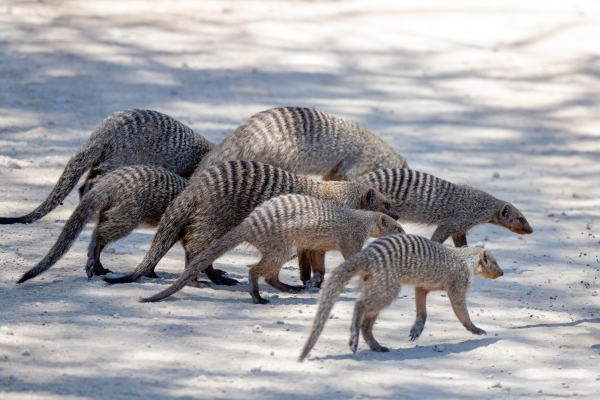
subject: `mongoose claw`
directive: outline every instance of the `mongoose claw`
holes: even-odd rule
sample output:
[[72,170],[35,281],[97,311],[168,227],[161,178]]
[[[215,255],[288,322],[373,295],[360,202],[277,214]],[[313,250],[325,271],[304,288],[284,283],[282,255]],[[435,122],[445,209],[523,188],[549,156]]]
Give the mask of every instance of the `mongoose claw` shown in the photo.
[[359,336],[358,332],[351,332],[349,343],[350,350],[354,353],[356,353],[358,345],[359,337]]
[[226,271],[218,269],[214,269],[214,272],[215,274],[220,276],[223,277],[229,274]]
[[372,351],[377,352],[390,352],[389,348],[379,345],[379,347],[377,347],[371,348]]
[[268,304],[271,302],[268,300],[261,297],[257,299],[253,299],[254,303],[257,304]]
[[209,276],[209,277],[213,283],[217,284],[218,285],[233,286],[238,284],[240,282],[235,279],[229,278],[228,278],[224,276],[214,275]]
[[473,330],[470,331],[474,334],[479,335],[487,335],[487,332],[484,330],[476,327],[475,326]]
[[424,326],[415,324],[412,328],[409,336],[410,338],[411,343],[412,342],[418,339],[420,336],[424,328]]
[[88,279],[92,279],[92,278],[94,274],[94,261],[93,259],[89,259],[86,264],[85,268]]

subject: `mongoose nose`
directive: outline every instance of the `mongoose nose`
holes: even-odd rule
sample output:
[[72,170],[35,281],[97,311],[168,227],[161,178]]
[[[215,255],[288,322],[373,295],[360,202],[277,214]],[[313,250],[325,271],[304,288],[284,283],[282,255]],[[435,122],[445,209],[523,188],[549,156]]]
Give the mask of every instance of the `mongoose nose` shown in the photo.
[[500,269],[497,273],[497,277],[503,276],[503,270]]

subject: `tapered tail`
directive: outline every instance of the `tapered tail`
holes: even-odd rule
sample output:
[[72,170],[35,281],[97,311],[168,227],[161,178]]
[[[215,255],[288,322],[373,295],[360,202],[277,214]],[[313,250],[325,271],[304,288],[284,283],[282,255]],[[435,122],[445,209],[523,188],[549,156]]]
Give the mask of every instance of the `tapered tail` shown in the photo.
[[132,273],[119,277],[103,277],[104,281],[111,284],[122,283],[129,283],[134,282],[142,276],[152,276],[155,267],[160,260],[179,239],[180,232],[188,221],[190,215],[195,208],[195,199],[193,191],[186,189],[169,204],[159,223],[150,248],[142,261]]
[[310,335],[297,361],[302,362],[308,355],[316,343],[324,328],[326,322],[337,299],[347,284],[367,262],[367,258],[361,251],[347,260],[331,272],[331,276],[328,278],[320,292],[318,307],[313,323]]
[[109,200],[110,194],[96,186],[82,197],[81,201],[71,216],[66,223],[56,242],[45,257],[34,267],[28,271],[19,279],[18,283],[22,283],[46,271],[58,261],[70,248],[83,229],[86,223],[94,217],[97,213]]
[[90,146],[85,146],[74,156],[69,160],[65,169],[50,194],[42,204],[33,211],[21,217],[0,217],[0,224],[30,223],[39,219],[46,215],[57,207],[67,196],[70,193],[86,170],[90,169],[93,164],[98,160],[101,152]]
[[140,302],[153,302],[161,300],[172,295],[180,290],[189,283],[196,278],[196,276],[213,263],[219,257],[245,241],[246,235],[246,230],[242,223],[216,241],[208,248],[201,253],[195,258],[191,262],[182,274],[171,286],[159,293],[147,298],[140,299]]

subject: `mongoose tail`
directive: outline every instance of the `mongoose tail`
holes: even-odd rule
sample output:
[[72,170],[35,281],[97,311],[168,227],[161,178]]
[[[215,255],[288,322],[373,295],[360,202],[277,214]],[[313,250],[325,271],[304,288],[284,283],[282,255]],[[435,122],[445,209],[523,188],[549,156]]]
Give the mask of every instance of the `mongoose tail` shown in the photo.
[[193,191],[189,191],[189,185],[167,208],[157,227],[151,246],[149,250],[140,264],[133,272],[119,277],[103,277],[103,280],[110,284],[123,283],[133,283],[143,275],[153,278],[157,278],[153,268],[147,269],[146,265],[155,266],[168,251],[179,239],[180,233],[188,221],[188,217],[196,207],[196,202]]
[[220,238],[207,249],[195,258],[191,262],[177,280],[171,286],[159,293],[147,298],[143,298],[138,301],[142,303],[159,301],[174,294],[196,279],[196,276],[213,263],[219,257],[243,242],[247,234],[246,229],[239,229],[244,227],[239,226]]
[[368,260],[363,251],[350,258],[331,272],[331,275],[321,290],[319,297],[317,312],[316,313],[310,335],[297,361],[302,362],[308,355],[316,343],[324,328],[333,307],[336,301],[346,285],[360,270],[366,266]]
[[111,194],[106,192],[89,191],[84,197],[68,220],[55,243],[46,256],[34,267],[28,271],[21,277],[17,283],[22,283],[43,273],[55,264],[70,248],[85,226],[108,200]]
[[49,213],[62,203],[63,201],[76,185],[82,175],[97,161],[100,156],[100,150],[90,146],[84,146],[78,153],[69,160],[65,169],[46,200],[33,211],[21,217],[0,217],[0,224],[31,223],[41,218]]

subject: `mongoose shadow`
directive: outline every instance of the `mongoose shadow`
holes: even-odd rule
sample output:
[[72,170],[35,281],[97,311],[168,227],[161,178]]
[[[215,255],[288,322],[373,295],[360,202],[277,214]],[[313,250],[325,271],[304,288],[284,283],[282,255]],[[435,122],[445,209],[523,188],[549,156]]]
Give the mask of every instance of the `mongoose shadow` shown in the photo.
[[319,357],[313,357],[310,359],[315,361],[326,360],[344,360],[367,361],[378,360],[382,361],[395,360],[415,360],[444,357],[445,355],[467,353],[477,349],[487,347],[503,339],[495,337],[486,337],[478,339],[472,339],[466,340],[456,343],[443,343],[444,351],[439,353],[437,350],[438,345],[427,345],[423,346],[419,345],[412,348],[404,348],[390,349],[390,352],[375,352],[368,350],[357,351],[355,354],[350,353],[337,355],[330,355]]
[[[481,190],[465,185],[458,185],[419,171],[402,168],[389,168],[378,170],[359,177],[355,180],[375,188],[388,198],[400,215],[399,221],[438,226],[430,239],[438,243],[443,243],[451,237],[456,248],[467,246],[467,234],[470,229],[480,224],[488,223],[503,227],[517,234],[531,234],[533,230],[524,216],[514,205],[499,199]],[[301,280],[306,283],[311,277],[311,273],[324,275],[324,255],[316,252],[304,252],[298,255]]]
[[[176,242],[180,241],[189,260],[193,260],[213,243],[239,224],[257,207],[269,199],[286,194],[297,194],[310,196],[346,207],[381,212],[394,218],[398,215],[387,199],[376,190],[366,185],[353,182],[330,182],[313,179],[306,176],[296,175],[272,166],[252,161],[237,160],[223,163],[205,170],[199,175],[190,180],[190,184],[168,207],[159,223],[150,248],[140,265],[133,272],[118,278],[103,278],[109,283],[124,283],[133,282],[142,276],[155,277],[154,269],[159,261]],[[214,277],[214,270],[211,264],[204,271],[213,282],[220,277]],[[199,287],[205,283],[194,283]],[[284,262],[290,260],[288,255]]]
[[250,266],[249,275],[250,293],[254,302],[260,304],[265,304],[269,301],[261,297],[258,288],[259,278],[264,277],[266,283],[282,292],[297,293],[304,290],[305,286],[294,286],[283,283],[279,278],[280,270],[296,248],[324,251],[339,250],[346,259],[361,250],[366,240],[370,237],[378,238],[387,235],[404,233],[403,229],[393,218],[378,212],[358,210],[340,206],[330,202],[303,195],[288,194],[268,200],[251,212],[243,222],[214,242],[191,261],[182,276],[170,287],[156,295],[140,300],[144,302],[161,300],[175,293],[193,281],[197,275],[228,251],[246,241],[261,252],[261,260]]
[[84,196],[104,175],[122,166],[141,165],[148,165],[160,167],[183,177],[191,177],[200,160],[216,146],[180,122],[164,114],[149,110],[132,109],[118,112],[106,118],[93,132],[90,137],[68,162],[58,181],[47,198],[33,211],[21,217],[0,217],[0,224],[30,223],[43,217],[60,205],[76,185],[85,172],[90,171],[79,189],[80,198]]
[[534,328],[557,327],[564,327],[575,326],[584,323],[600,323],[600,318],[593,318],[589,319],[582,319],[575,321],[568,322],[562,323],[551,323],[533,324],[516,327],[511,327],[511,329],[529,329]]

